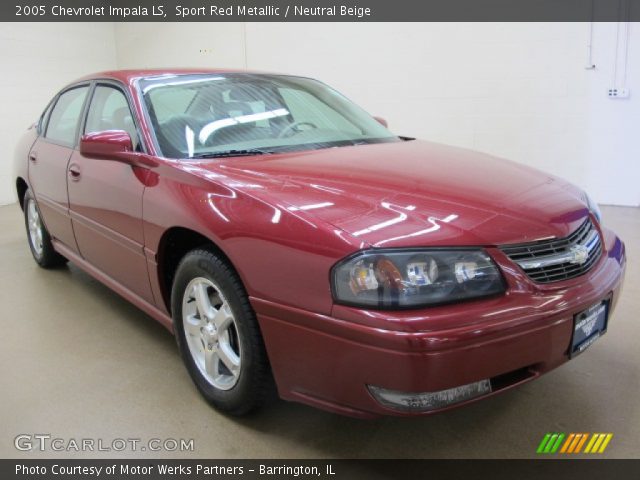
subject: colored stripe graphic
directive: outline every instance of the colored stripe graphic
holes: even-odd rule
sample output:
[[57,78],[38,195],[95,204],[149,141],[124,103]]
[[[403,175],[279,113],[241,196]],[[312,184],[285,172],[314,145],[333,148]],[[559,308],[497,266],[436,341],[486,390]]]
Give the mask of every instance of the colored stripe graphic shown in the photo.
[[552,454],[556,453],[565,454],[577,454],[581,453],[590,454],[600,454],[604,452],[613,437],[613,433],[573,433],[567,434],[555,432],[551,432],[545,434],[536,451],[537,454]]
[[567,453],[570,453],[568,454],[574,453],[575,450],[578,444],[578,443],[582,441],[583,435],[581,434],[575,434],[574,439],[569,448]]
[[574,433],[570,433],[560,451],[560,453],[565,453],[570,445],[574,439],[574,437],[577,435]]
[[576,435],[575,433],[570,433],[566,440],[562,446],[562,449],[560,449],[560,453],[565,453],[571,444],[571,443]]
[[590,453],[592,448],[596,441],[599,435],[594,433],[588,443],[585,449],[585,453]]
[[538,447],[536,453],[541,454],[539,453],[543,453],[544,449],[552,434],[548,433],[547,433],[543,438]]
[[613,436],[613,434],[612,433],[608,433],[605,438],[598,452],[599,454],[603,453],[606,448],[611,440]]
[[606,435],[604,434],[598,434],[598,437],[595,443],[592,448],[591,452],[589,453],[596,453],[598,450],[603,440]]
[[565,433],[547,433],[543,438],[538,447],[536,452],[539,454],[551,454],[556,453],[565,437]]
[[565,435],[564,433],[560,433],[558,436],[556,441],[552,448],[551,447],[550,453],[556,453],[556,452],[560,446],[562,441],[565,437]]
[[558,434],[557,433],[553,433],[550,438],[545,447],[543,453],[551,453],[550,451],[556,440],[558,436]]
[[611,440],[613,434],[609,433],[597,433],[592,436],[586,448],[584,453],[603,453]]
[[581,438],[574,452],[575,454],[580,453],[581,450],[589,435],[588,433],[582,433],[581,436]]

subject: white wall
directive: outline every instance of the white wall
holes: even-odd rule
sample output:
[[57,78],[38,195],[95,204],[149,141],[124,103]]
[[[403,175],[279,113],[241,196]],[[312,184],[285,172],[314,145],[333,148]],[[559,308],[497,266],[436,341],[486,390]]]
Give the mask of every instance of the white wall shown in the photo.
[[0,78],[0,103],[2,110],[0,117],[0,143],[3,147],[3,158],[0,162],[0,204],[15,202],[15,185],[11,174],[15,141],[38,117],[48,102],[61,87],[76,78],[91,72],[116,68],[116,60],[113,23],[0,23],[0,58],[2,62],[2,74]]
[[[3,95],[12,115],[0,121],[0,141],[10,146],[18,132],[35,117],[58,86],[79,75],[116,65],[120,68],[200,66],[255,69],[307,75],[328,82],[372,113],[387,117],[394,132],[494,153],[560,175],[587,189],[600,204],[640,205],[640,24],[631,24],[628,57],[627,87],[632,91],[628,100],[609,100],[605,92],[612,84],[617,24],[595,24],[593,35],[594,70],[585,70],[588,23],[455,24],[323,23],[205,23],[201,24],[107,23],[101,24],[3,24],[0,36],[0,51],[4,60]],[[10,201],[12,193],[4,191],[9,179],[4,161],[0,170],[0,203]],[[624,29],[617,34],[619,55],[617,87],[621,87]]]
[[245,23],[169,23],[165,24],[145,23],[131,23],[115,23],[115,35],[119,68],[203,67],[236,69],[245,67]]
[[[589,75],[589,109],[585,117],[586,128],[583,134],[586,139],[585,163],[588,167],[586,178],[586,185],[593,194],[594,198],[604,203],[640,206],[640,23],[631,23],[630,28],[630,38],[628,52],[627,86],[632,93],[628,100],[610,100],[604,94],[613,83],[614,61],[613,53],[616,49],[616,24],[596,24],[594,32],[594,58],[598,68]],[[618,45],[619,57],[617,72],[617,86],[622,83],[624,48],[622,38],[625,30],[621,26]]]

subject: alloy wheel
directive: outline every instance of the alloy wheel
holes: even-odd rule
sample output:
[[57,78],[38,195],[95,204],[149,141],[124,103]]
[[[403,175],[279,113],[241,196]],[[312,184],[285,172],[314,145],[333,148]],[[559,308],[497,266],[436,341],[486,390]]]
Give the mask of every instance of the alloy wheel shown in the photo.
[[203,277],[198,277],[190,281],[185,290],[182,306],[182,318],[185,335],[190,354],[201,373],[210,384],[221,390],[229,390],[235,386],[240,376],[241,370],[241,344],[235,318],[230,306],[219,287],[210,280]]
[[35,200],[29,199],[27,206],[27,218],[29,235],[31,244],[37,256],[41,257],[43,253],[43,231],[42,224]]

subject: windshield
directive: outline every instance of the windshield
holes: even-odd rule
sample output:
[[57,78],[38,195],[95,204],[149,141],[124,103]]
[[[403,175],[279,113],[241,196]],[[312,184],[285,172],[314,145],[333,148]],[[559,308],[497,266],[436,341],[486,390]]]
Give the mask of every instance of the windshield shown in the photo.
[[305,78],[285,76],[238,73],[240,74],[174,75],[143,79],[140,84],[144,100],[162,155],[171,158],[197,158],[303,150],[371,143],[401,141],[368,114],[341,95],[320,82]]

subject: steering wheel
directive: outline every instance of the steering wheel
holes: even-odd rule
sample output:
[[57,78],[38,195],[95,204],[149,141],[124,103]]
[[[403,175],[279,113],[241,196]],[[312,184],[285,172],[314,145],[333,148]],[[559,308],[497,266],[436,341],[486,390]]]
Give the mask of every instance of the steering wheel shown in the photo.
[[[292,136],[299,132],[294,131],[299,127],[304,125],[312,127],[314,129],[319,128],[314,123],[307,121],[300,121],[298,122],[293,122],[288,125],[279,133],[277,138],[283,138]],[[294,132],[293,134],[290,132]]]

